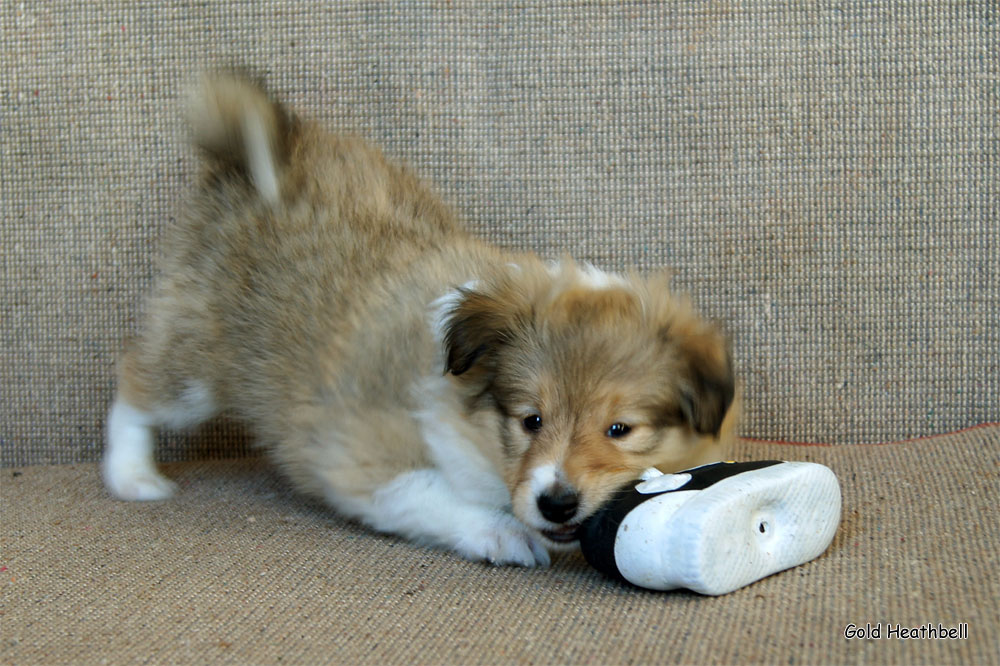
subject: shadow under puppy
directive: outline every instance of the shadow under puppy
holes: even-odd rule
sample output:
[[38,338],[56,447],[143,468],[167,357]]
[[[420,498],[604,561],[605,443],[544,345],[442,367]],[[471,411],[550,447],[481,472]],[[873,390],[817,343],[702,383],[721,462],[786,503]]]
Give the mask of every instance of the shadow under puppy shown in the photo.
[[571,260],[544,262],[534,255],[506,253],[469,235],[425,184],[358,138],[333,135],[285,110],[255,84],[238,77],[206,77],[192,107],[191,122],[206,163],[198,190],[165,241],[162,274],[149,300],[144,326],[121,360],[118,394],[109,412],[102,474],[111,493],[126,500],[158,500],[170,496],[176,487],[155,469],[154,428],[192,426],[226,410],[244,421],[298,489],[323,498],[338,511],[378,530],[499,564],[545,565],[550,547],[575,543],[578,525],[621,485],[652,465],[668,472],[721,458],[735,419],[733,374],[725,338],[717,327],[698,317],[687,300],[670,293],[667,276],[614,275]]

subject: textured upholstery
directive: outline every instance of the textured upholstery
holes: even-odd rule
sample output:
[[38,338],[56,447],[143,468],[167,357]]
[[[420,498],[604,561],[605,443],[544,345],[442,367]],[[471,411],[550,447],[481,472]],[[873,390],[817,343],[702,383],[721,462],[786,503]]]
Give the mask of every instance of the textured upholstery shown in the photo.
[[[943,432],[1000,419],[1000,67],[996,2],[945,3],[682,2],[609,5],[558,2],[512,6],[508,3],[129,2],[3,4],[0,234],[3,256],[0,385],[4,463],[86,461],[99,454],[102,420],[113,389],[113,364],[124,337],[135,329],[160,239],[192,180],[195,164],[180,113],[184,89],[204,69],[239,63],[261,72],[284,100],[332,128],[360,132],[429,178],[477,232],[502,245],[557,257],[563,250],[608,268],[674,269],[676,285],[729,327],[746,393],[745,433],[756,437],[845,443],[874,442]],[[244,452],[232,427],[220,426],[197,438],[168,438],[165,459],[185,459]]]
[[[0,594],[0,663],[101,663],[992,663],[1000,655],[995,512],[1000,436],[996,426],[880,447],[863,444],[934,435],[1000,420],[1000,11],[995,0],[866,2],[475,2],[194,2],[56,0],[0,3]],[[233,64],[255,69],[293,107],[335,129],[361,133],[432,181],[476,232],[503,246],[557,256],[564,251],[610,269],[675,270],[675,284],[729,329],[745,391],[746,437],[840,444],[829,448],[742,442],[737,457],[816,460],[834,468],[844,489],[844,521],[827,555],[719,599],[631,590],[605,581],[575,555],[560,556],[549,570],[491,569],[364,531],[294,497],[260,460],[206,461],[250,454],[246,433],[225,419],[190,434],[164,433],[160,455],[184,492],[170,503],[135,505],[109,500],[95,467],[119,349],[139,323],[159,244],[196,172],[180,111],[185,88],[204,70]],[[968,625],[965,640],[847,640],[847,624]]]
[[[3,472],[0,496],[4,512],[0,564],[0,664],[168,663],[173,664],[739,664],[992,664],[1000,652],[1000,623],[996,611],[1000,541],[994,522],[1000,426],[925,440],[879,446],[802,447],[744,441],[736,453],[740,459],[805,459],[829,466],[841,480],[844,503],[842,524],[828,551],[818,559],[716,599],[685,592],[656,593],[629,588],[602,577],[577,554],[558,555],[549,569],[492,568],[367,532],[289,494],[285,482],[256,460],[176,462],[166,467],[183,492],[167,503],[128,504],[111,500],[102,490],[94,464],[38,466]],[[966,629],[966,638],[904,640],[889,635],[889,626],[909,629],[929,624]],[[849,626],[881,625],[881,639],[845,638]]]

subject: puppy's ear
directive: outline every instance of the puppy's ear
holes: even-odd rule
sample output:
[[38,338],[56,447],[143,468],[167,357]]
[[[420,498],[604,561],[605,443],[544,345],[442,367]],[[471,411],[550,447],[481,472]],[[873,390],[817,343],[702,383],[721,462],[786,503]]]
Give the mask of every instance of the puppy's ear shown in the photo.
[[494,289],[481,290],[481,288],[459,289],[453,305],[444,315],[443,339],[446,357],[446,371],[458,376],[463,374],[477,364],[489,370],[496,349],[510,339],[512,326],[516,318],[516,311],[509,297],[505,297]]
[[680,408],[687,421],[697,433],[718,437],[722,424],[734,398],[735,385],[730,354],[725,350],[721,360],[714,354],[705,355],[695,354],[687,359],[686,377],[681,389],[680,398]]
[[722,331],[716,326],[696,317],[683,315],[663,330],[662,335],[677,356],[678,365],[679,413],[692,429],[701,434],[718,436],[723,422],[735,396],[735,382],[729,343]]

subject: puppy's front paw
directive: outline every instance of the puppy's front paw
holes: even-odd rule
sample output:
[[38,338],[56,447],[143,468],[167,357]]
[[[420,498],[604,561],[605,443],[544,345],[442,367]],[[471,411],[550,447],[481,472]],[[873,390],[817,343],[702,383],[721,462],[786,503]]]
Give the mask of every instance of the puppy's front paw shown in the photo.
[[464,557],[474,560],[485,560],[496,565],[516,565],[528,567],[550,565],[550,557],[540,537],[513,516],[498,513],[490,522],[477,526],[462,537],[456,545],[456,550]]

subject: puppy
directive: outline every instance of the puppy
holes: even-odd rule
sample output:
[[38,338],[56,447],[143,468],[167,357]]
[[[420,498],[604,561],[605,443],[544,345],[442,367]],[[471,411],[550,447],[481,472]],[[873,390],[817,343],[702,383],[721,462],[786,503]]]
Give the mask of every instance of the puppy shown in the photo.
[[735,420],[733,368],[724,335],[668,289],[668,278],[610,274],[567,259],[545,263],[533,255],[506,253],[470,236],[441,201],[416,177],[358,138],[332,135],[286,111],[253,82],[221,75],[205,79],[190,114],[196,143],[206,159],[200,186],[165,242],[161,276],[148,302],[145,324],[120,364],[118,392],[109,413],[102,476],[113,495],[133,501],[169,498],[176,486],[159,473],[154,462],[154,429],[190,427],[226,410],[246,423],[297,489],[322,498],[342,514],[378,530],[496,564],[546,565],[550,548],[575,542],[578,525],[618,487],[651,465],[669,471],[721,458]]

